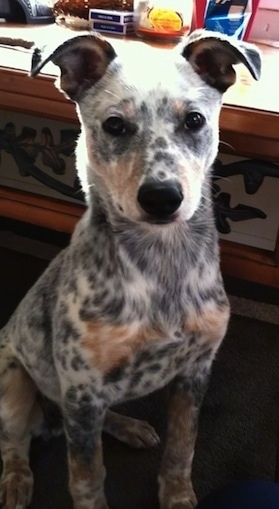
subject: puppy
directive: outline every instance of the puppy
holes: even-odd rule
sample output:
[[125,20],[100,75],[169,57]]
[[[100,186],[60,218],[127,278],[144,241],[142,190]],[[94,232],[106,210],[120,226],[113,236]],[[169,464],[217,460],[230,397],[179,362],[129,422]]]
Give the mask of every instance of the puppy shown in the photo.
[[218,122],[223,92],[235,81],[234,63],[244,63],[255,79],[259,79],[261,59],[255,46],[207,31],[195,31],[174,50],[153,49],[140,42],[132,46],[118,43],[120,57],[110,43],[95,34],[75,36],[53,49],[35,50],[31,75],[35,76],[49,60],[60,68],[60,89],[76,103],[81,126],[76,155],[77,170],[87,199],[87,210],[75,229],[69,246],[57,256],[23,300],[0,334],[0,396],[1,450],[3,465],[1,484],[2,503],[5,509],[23,509],[31,502],[33,479],[28,460],[30,438],[43,428],[44,402],[49,400],[61,409],[68,450],[70,488],[74,509],[107,509],[104,487],[105,471],[103,464],[101,435],[103,428],[125,442],[136,447],[157,445],[158,436],[150,425],[115,413],[109,407],[126,400],[140,397],[169,384],[168,434],[159,475],[159,496],[161,509],[191,509],[197,502],[190,480],[199,412],[214,357],[225,334],[229,317],[229,306],[220,274],[218,240],[214,222],[210,185],[211,167],[218,151]]

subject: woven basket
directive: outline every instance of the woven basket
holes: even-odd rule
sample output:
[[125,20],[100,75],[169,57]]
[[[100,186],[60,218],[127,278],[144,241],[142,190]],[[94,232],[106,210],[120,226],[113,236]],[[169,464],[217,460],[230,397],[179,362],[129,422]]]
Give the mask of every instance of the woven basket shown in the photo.
[[106,9],[113,10],[126,10],[133,11],[133,0],[68,0],[58,0],[54,5],[54,12],[55,16],[59,16],[63,15],[70,16],[77,16],[81,18],[88,19],[88,13],[90,8]]

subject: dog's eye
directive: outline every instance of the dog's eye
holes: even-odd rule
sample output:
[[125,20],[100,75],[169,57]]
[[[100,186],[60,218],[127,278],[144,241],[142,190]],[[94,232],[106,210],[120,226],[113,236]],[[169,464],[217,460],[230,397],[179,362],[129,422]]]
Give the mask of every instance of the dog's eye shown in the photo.
[[124,121],[121,117],[115,116],[110,116],[103,122],[102,126],[104,130],[105,131],[110,134],[114,136],[119,136],[125,134],[126,130],[125,122]]
[[184,122],[185,129],[186,128],[190,130],[197,130],[201,128],[204,124],[205,122],[205,118],[201,113],[197,112],[189,112],[186,116]]

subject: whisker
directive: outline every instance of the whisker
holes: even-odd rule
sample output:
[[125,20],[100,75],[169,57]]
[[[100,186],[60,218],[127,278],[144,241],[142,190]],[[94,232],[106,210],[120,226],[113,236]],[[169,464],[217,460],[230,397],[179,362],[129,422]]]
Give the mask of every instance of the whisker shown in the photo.
[[231,178],[227,177],[226,177],[219,175],[214,174],[213,177],[215,179],[225,180],[226,181],[231,183],[232,182]]
[[230,144],[227,142],[220,140],[219,143],[221,145],[226,146],[230,148],[235,152],[236,152],[235,146],[234,148],[231,144]]
[[114,97],[118,99],[120,98],[119,95],[109,90],[105,89],[104,92],[108,94],[113,96]]

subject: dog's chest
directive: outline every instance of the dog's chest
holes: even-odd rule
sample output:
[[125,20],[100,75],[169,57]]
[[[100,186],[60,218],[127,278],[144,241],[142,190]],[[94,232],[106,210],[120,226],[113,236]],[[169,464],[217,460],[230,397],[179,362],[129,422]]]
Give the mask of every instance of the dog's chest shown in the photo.
[[110,404],[128,399],[136,398],[150,393],[164,386],[170,381],[182,370],[190,375],[199,354],[197,353],[207,349],[194,345],[189,346],[189,340],[157,340],[157,342],[150,342],[144,347],[137,352],[133,352],[131,356],[109,370],[103,376],[104,385],[103,389]]
[[82,379],[83,374],[89,385],[94,386],[97,381],[101,391],[105,391],[108,403],[112,404],[127,398],[140,396],[163,386],[179,372],[186,369],[190,372],[200,357],[210,357],[210,353],[223,335],[222,323],[227,320],[212,294],[207,303],[197,289],[194,300],[189,289],[196,267],[181,274],[184,258],[179,255],[179,259],[171,254],[159,257],[157,250],[151,258],[148,251],[148,265],[143,252],[139,264],[123,251],[121,264],[106,268],[104,264],[90,278],[89,265],[82,267],[74,284],[68,286],[68,291],[61,293],[55,316],[55,328],[57,333],[54,339],[56,358],[67,378]]
[[176,376],[180,372],[186,372],[190,375],[210,363],[225,330],[227,321],[227,307],[222,308],[215,305],[205,305],[202,315],[192,309],[188,313],[182,312],[175,325],[170,322],[168,330],[165,322],[160,320],[156,323],[142,319],[120,324],[106,323],[102,320],[90,321],[86,323],[86,331],[79,343],[80,353],[88,369],[100,374],[103,381],[103,390],[109,405],[129,398],[133,398],[146,394],[163,386]]
[[132,398],[146,394],[164,385],[175,375],[180,365],[186,358],[187,351],[189,347],[186,342],[178,338],[164,338],[159,331],[154,330],[150,327],[143,326],[135,323],[118,326],[114,325],[94,324],[88,324],[89,335],[82,340],[80,346],[80,351],[86,362],[87,370],[90,365],[92,372],[101,375],[102,383],[102,391],[109,404],[117,403],[128,398]]

